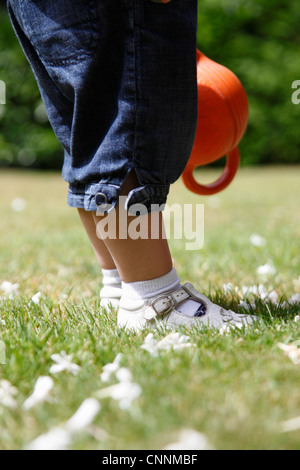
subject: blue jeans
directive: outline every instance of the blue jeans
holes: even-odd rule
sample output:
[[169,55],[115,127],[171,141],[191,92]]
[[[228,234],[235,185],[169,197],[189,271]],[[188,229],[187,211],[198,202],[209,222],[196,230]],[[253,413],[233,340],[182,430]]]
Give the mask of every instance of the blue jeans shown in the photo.
[[143,0],[8,0],[8,9],[13,26],[35,75],[53,129],[65,151],[62,176],[69,183],[68,202],[70,206],[96,211],[98,206],[109,204],[113,207],[117,203],[121,186],[131,170],[135,170],[140,185],[127,196],[127,208],[136,203],[143,204],[150,210],[152,204],[163,205],[166,201],[170,185],[179,178],[189,159],[195,135],[197,119],[196,45],[197,13],[197,0],[174,0],[166,5]]

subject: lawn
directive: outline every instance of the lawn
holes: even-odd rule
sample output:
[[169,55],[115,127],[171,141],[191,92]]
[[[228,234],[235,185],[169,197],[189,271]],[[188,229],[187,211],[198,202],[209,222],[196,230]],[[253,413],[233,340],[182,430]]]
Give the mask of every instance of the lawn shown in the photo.
[[[207,330],[180,331],[176,337],[165,331],[129,334],[116,328],[116,313],[100,310],[98,295],[101,284],[100,271],[76,212],[65,204],[67,188],[58,173],[1,170],[0,224],[1,228],[0,251],[0,371],[0,450],[53,447],[76,449],[124,450],[133,449],[163,449],[182,438],[182,431],[186,430],[188,443],[181,443],[179,448],[250,449],[300,449],[300,248],[299,166],[292,167],[242,168],[232,185],[222,193],[209,197],[201,197],[188,192],[179,180],[171,189],[168,204],[204,204],[204,245],[200,250],[186,250],[186,240],[169,239],[174,263],[183,282],[192,281],[197,288],[226,307],[242,311],[247,308],[259,318],[258,323],[248,329],[225,331]],[[218,170],[199,172],[198,179],[212,181]]]

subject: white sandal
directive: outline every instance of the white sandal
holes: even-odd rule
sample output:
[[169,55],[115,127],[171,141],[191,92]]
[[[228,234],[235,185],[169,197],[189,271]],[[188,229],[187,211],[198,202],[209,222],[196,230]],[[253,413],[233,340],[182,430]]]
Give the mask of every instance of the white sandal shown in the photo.
[[[241,327],[244,325],[250,325],[256,320],[255,316],[244,314],[238,314],[230,310],[226,310],[210,301],[208,298],[198,292],[191,283],[186,283],[174,292],[166,292],[153,298],[147,299],[134,299],[122,296],[120,300],[118,314],[118,326],[127,330],[132,330],[137,331],[147,327],[154,327],[160,324],[172,328],[180,326],[188,327],[205,325],[211,327],[219,329],[225,326]],[[196,316],[190,316],[176,310],[176,306],[182,302],[189,299],[198,302],[202,307],[199,315],[199,308]]]

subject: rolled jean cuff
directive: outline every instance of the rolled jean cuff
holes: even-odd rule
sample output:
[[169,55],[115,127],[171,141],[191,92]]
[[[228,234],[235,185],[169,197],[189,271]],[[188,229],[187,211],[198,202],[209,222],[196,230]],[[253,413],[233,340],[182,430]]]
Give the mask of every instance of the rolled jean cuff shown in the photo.
[[[72,207],[85,209],[87,211],[92,211],[100,213],[108,213],[113,210],[119,200],[121,188],[120,186],[108,183],[98,183],[87,185],[69,185],[68,198],[68,205]],[[125,208],[129,214],[136,215],[137,211],[141,215],[145,213],[163,210],[169,193],[170,185],[155,185],[148,184],[131,190],[126,197]]]

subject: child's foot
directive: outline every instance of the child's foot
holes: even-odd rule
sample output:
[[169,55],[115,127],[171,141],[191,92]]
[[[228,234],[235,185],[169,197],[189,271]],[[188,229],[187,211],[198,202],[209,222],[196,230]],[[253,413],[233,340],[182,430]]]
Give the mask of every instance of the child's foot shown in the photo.
[[[150,298],[138,298],[127,296],[123,294],[120,301],[118,315],[118,326],[125,329],[137,331],[144,328],[164,325],[171,328],[175,328],[181,325],[187,327],[206,325],[215,328],[219,329],[224,326],[229,326],[240,327],[251,324],[256,320],[256,317],[249,315],[237,314],[230,310],[227,310],[213,303],[206,297],[198,292],[189,282],[173,291],[165,292]],[[189,308],[187,312],[182,306],[187,306],[189,302],[199,308],[193,308],[193,314]]]

